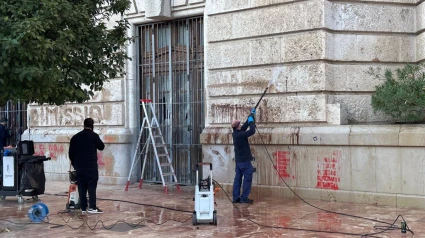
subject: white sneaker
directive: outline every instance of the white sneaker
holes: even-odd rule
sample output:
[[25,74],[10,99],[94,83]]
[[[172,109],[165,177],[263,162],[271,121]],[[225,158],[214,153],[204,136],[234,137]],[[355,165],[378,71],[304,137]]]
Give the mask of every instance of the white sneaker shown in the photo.
[[103,213],[103,211],[97,207],[96,208],[92,209],[94,208],[89,208],[88,211],[88,213]]
[[82,210],[82,214],[86,214],[87,212],[87,210]]

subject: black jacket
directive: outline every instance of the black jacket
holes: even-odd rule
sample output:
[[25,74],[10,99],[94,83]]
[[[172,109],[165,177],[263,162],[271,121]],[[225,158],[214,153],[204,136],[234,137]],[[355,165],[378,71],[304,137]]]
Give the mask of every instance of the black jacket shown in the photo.
[[11,137],[10,136],[9,133],[7,129],[4,125],[0,124],[0,151],[3,150],[3,147],[7,146],[7,138]]
[[252,160],[252,156],[250,146],[248,141],[248,137],[252,136],[255,132],[255,123],[253,122],[252,121],[249,125],[249,130],[245,130],[248,128],[248,122],[245,122],[243,126],[242,125],[241,130],[233,129],[233,133],[232,134],[234,147],[235,155],[235,161],[236,163],[245,162],[249,162]]
[[69,156],[71,163],[75,170],[89,170],[98,169],[97,156],[97,150],[103,150],[105,146],[101,140],[98,134],[89,129],[84,129],[84,130],[76,134],[71,138],[69,150]]

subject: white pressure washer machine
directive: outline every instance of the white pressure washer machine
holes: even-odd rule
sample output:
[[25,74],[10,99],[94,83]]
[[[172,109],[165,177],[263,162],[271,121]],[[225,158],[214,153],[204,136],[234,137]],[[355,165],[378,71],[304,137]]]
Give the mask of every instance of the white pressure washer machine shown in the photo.
[[[201,223],[207,223],[217,225],[217,211],[213,209],[215,204],[214,201],[214,186],[212,176],[212,163],[198,163],[196,166],[196,181],[194,203],[194,208],[192,220],[194,226]],[[205,179],[199,179],[199,168],[203,166],[210,166],[210,175]]]
[[66,205],[66,209],[69,210],[74,209],[72,210],[80,209],[81,207],[78,190],[78,186],[76,177],[76,173],[75,169],[73,172],[71,169],[71,164],[70,166],[70,170],[68,171],[69,175],[69,180],[70,184],[68,192],[68,197]]

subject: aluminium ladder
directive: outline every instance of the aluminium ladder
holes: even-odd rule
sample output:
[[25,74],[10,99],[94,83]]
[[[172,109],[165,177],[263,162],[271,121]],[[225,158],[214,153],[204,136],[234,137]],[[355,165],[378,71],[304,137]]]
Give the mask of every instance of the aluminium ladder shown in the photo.
[[[152,145],[153,150],[160,174],[163,187],[165,192],[168,193],[167,185],[176,185],[179,192],[180,188],[177,179],[168,150],[166,145],[157,119],[155,115],[155,111],[152,104],[152,100],[146,99],[140,100],[143,107],[144,117],[140,130],[137,143],[135,152],[133,158],[131,168],[129,173],[128,180],[126,186],[125,191],[128,191],[128,187],[130,183],[130,178],[133,170],[136,165],[140,159],[142,154],[144,154],[144,157],[140,182],[138,187],[141,189],[143,181],[144,172],[148,154],[150,145]],[[143,133],[147,128],[149,134],[143,147],[139,154],[138,152]],[[168,176],[168,180],[173,182],[165,182],[164,176]],[[169,172],[165,173],[162,170],[167,168]],[[150,110],[150,114],[148,113],[147,106],[149,106]],[[149,116],[151,113],[151,120],[149,120]]]

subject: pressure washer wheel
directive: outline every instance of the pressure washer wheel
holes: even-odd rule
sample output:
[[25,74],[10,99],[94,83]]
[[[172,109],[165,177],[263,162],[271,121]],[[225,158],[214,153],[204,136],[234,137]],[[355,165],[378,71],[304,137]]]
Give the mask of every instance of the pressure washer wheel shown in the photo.
[[192,221],[193,225],[197,225],[196,211],[193,211]]
[[0,200],[5,200],[6,196],[4,195],[0,195]]
[[32,199],[35,201],[38,201],[39,199],[37,195],[33,196],[32,195]]
[[18,203],[22,204],[23,202],[24,204],[24,198],[22,196],[18,196]]
[[217,212],[215,209],[213,212],[213,222],[210,224],[217,225]]

